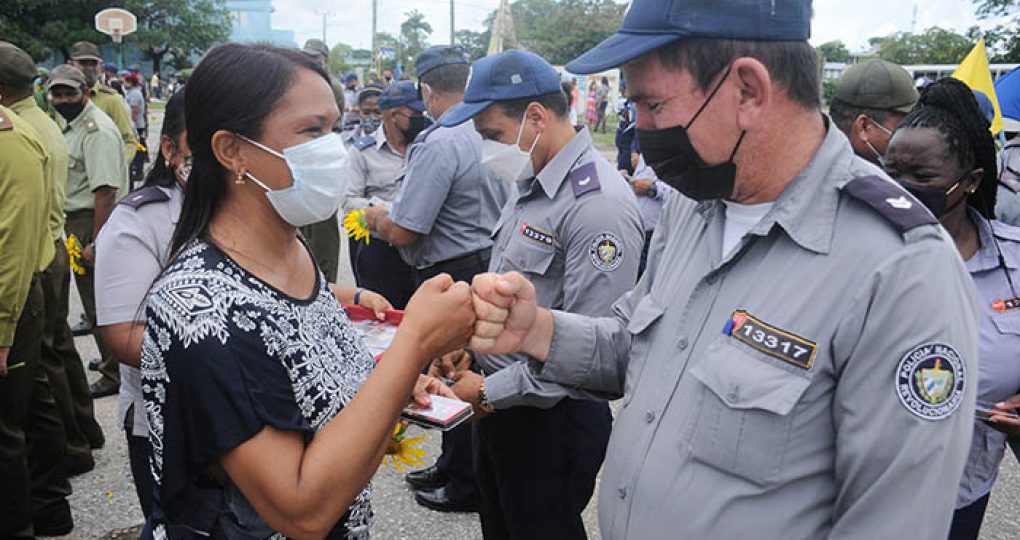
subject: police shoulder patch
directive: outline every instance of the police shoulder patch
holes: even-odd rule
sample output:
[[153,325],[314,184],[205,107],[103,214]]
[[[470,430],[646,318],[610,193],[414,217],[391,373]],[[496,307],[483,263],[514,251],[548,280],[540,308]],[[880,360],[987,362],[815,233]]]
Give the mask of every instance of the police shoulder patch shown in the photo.
[[355,141],[354,146],[357,150],[362,151],[375,145],[377,141],[376,139],[370,136],[365,136]]
[[896,392],[902,404],[914,415],[925,420],[939,420],[949,417],[962,403],[967,375],[963,361],[955,349],[947,344],[935,342],[916,346],[903,356],[896,371]]
[[568,178],[571,183],[575,198],[579,198],[585,194],[601,190],[601,186],[594,161],[573,169],[568,175]]
[[903,233],[923,225],[933,225],[939,223],[932,214],[921,204],[904,190],[888,180],[877,176],[867,176],[856,178],[847,183],[842,189],[850,196],[866,204],[894,225],[899,232]]
[[141,207],[150,203],[166,201],[170,198],[163,190],[153,186],[140,189],[130,193],[119,202],[136,210]]
[[614,271],[620,267],[624,255],[622,244],[618,237],[614,234],[609,232],[604,232],[595,236],[592,241],[589,251],[590,260],[593,266],[597,269],[604,272],[609,272]]
[[13,130],[13,123],[11,119],[5,115],[0,114],[0,131],[9,131]]

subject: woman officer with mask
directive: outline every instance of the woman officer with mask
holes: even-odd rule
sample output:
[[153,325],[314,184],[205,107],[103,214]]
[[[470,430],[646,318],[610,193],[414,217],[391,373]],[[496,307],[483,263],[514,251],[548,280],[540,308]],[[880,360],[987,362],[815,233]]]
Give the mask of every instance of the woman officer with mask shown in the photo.
[[143,393],[150,426],[155,501],[142,538],[266,538],[278,533],[286,537],[366,538],[373,519],[367,485],[386,449],[395,420],[417,384],[415,400],[427,403],[426,391],[450,393],[439,381],[418,377],[428,360],[464,344],[474,320],[469,287],[442,275],[423,284],[409,305],[397,337],[378,363],[373,362],[296,231],[336,211],[346,187],[347,154],[331,129],[339,115],[325,71],[300,51],[228,43],[210,51],[195,71],[185,98],[186,135],[194,160],[170,246],[170,262],[149,290],[141,358]]
[[[994,212],[997,186],[995,148],[988,126],[969,87],[956,80],[947,78],[933,84],[923,93],[917,106],[901,122],[894,134],[882,162],[886,171],[931,210],[952,237],[976,287],[980,325],[978,389],[978,408],[969,458],[958,490],[957,505],[949,536],[951,540],[976,539],[1006,445],[1007,436],[1020,435],[1020,423],[1008,420],[1006,407],[1000,403],[1020,391],[1020,303],[1014,283],[1020,281],[1020,229],[995,221]],[[969,306],[950,306],[951,309],[965,309]]]

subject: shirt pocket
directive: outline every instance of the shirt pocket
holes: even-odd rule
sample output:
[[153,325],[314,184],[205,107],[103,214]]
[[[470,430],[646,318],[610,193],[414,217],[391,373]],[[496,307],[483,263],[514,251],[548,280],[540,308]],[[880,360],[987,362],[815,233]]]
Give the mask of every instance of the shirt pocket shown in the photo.
[[652,341],[651,336],[652,329],[664,313],[664,309],[649,295],[642,297],[635,307],[628,321],[627,330],[631,336],[630,359],[624,387],[623,408],[629,404],[634,394],[634,389],[642,373],[650,351]]
[[692,368],[691,374],[702,386],[694,428],[689,441],[681,441],[682,445],[689,444],[694,459],[726,473],[736,475],[761,486],[773,485],[779,479],[792,424],[792,411],[810,384],[810,372],[796,373],[772,364],[763,354],[735,342],[729,336],[719,336]]
[[68,167],[70,170],[81,171],[83,172],[85,169],[85,165],[84,160],[80,158],[70,154],[68,161]]
[[1009,335],[1020,335],[1020,311],[1012,311],[1012,312],[993,314],[991,317],[994,325],[1000,334]]
[[554,247],[541,245],[537,242],[522,237],[511,241],[503,258],[507,265],[526,275],[539,276],[544,276],[551,265],[556,253]]

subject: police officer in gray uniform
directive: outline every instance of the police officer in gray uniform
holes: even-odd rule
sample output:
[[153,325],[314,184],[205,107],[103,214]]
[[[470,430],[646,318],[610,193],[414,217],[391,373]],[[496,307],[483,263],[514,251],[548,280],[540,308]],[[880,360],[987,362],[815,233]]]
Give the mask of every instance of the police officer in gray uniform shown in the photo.
[[604,539],[714,538],[946,538],[958,480],[967,457],[975,407],[977,336],[973,287],[952,243],[928,210],[875,167],[855,155],[845,137],[819,112],[817,56],[809,44],[810,1],[634,0],[618,33],[567,66],[573,72],[590,73],[621,65],[637,106],[640,148],[660,179],[677,188],[654,233],[646,272],[633,290],[615,303],[612,317],[598,319],[536,307],[534,287],[518,274],[477,276],[474,285],[478,317],[473,349],[497,353],[521,350],[536,360],[530,367],[543,379],[625,396],[603,467],[598,508]]
[[[485,272],[489,263],[492,243],[491,234],[506,196],[505,187],[500,179],[482,170],[480,166],[482,139],[469,123],[453,127],[434,126],[418,135],[408,153],[401,190],[390,210],[380,206],[366,210],[366,220],[373,233],[399,248],[402,258],[414,267],[418,284],[440,273],[450,274],[455,280],[470,281],[475,274]],[[470,447],[470,425],[444,433],[442,455],[434,468],[409,475],[409,481],[420,490],[415,499],[427,507],[442,511],[474,511],[477,506],[477,493]],[[469,69],[461,47],[433,46],[423,52],[415,59],[421,94],[431,117],[439,119],[462,100]]]
[[[536,299],[542,306],[592,316],[609,316],[612,303],[634,285],[644,238],[641,217],[634,194],[619,172],[595,150],[587,127],[576,132],[567,115],[567,102],[556,70],[545,60],[530,52],[511,50],[476,61],[463,103],[442,118],[442,125],[453,126],[472,120],[485,141],[481,164],[515,186],[513,202],[505,206],[497,227],[490,272],[520,271],[536,283]],[[475,356],[484,376],[468,372],[454,376],[458,381],[453,388],[460,398],[474,403],[481,418],[475,424],[476,472],[481,493],[481,522],[485,539],[584,539],[587,535],[580,515],[589,502],[604,457],[612,422],[608,404],[599,396],[536,379],[522,355],[499,356],[479,354]]]

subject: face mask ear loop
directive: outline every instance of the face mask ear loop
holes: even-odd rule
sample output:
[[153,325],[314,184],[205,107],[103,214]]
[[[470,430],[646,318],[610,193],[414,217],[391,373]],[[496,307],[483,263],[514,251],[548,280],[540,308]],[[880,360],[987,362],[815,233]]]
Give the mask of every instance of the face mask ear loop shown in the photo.
[[727,161],[732,162],[743,141],[747,131],[742,131],[740,136],[738,140]]
[[234,134],[239,138],[244,141],[257,147],[268,153],[277,157],[285,160],[286,158],[283,154],[272,149],[266,146],[243,135],[239,134]]
[[[992,224],[993,220],[985,218],[981,215],[981,219],[985,219],[989,226],[993,243],[997,253],[998,264],[1004,275],[1013,298],[1017,298],[1018,296],[1015,286],[1007,266],[998,241],[995,235],[994,228]],[[987,212],[987,205],[984,198],[979,197],[979,201],[984,211]]]
[[727,66],[727,67],[722,77],[710,93],[709,95],[695,114],[684,128],[689,129],[690,127],[700,115],[707,107],[714,97],[718,92],[730,73],[732,68],[732,64]]

